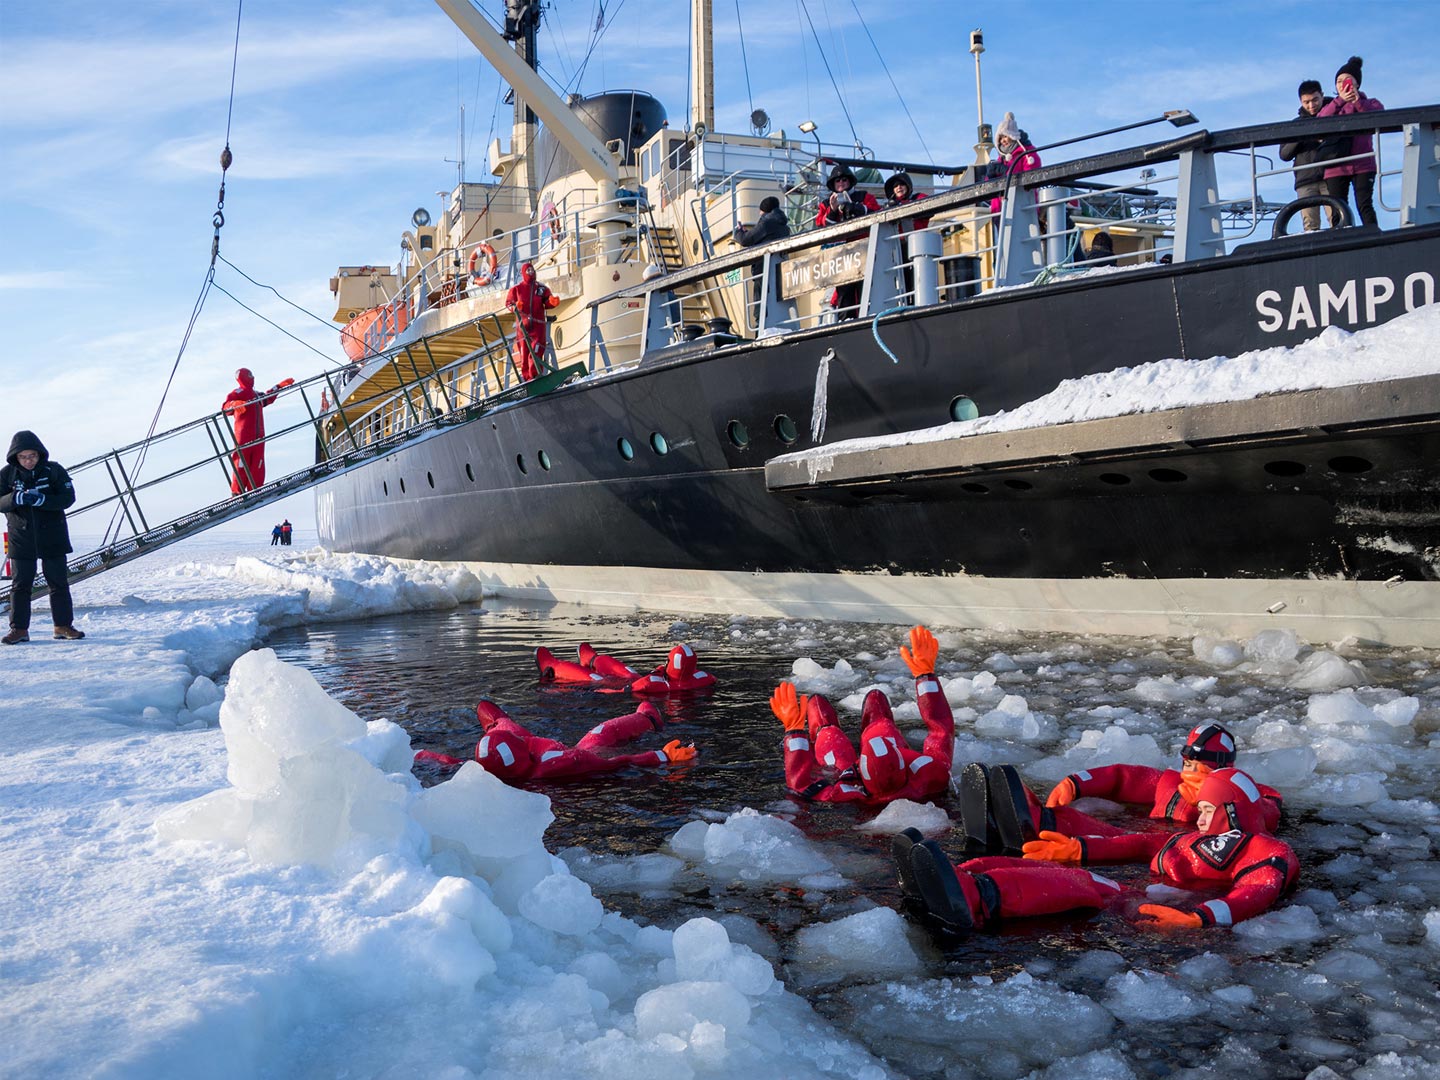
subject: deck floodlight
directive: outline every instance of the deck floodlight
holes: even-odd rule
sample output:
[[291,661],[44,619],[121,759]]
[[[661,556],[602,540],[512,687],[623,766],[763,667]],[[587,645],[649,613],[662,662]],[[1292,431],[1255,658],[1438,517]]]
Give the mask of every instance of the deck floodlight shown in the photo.
[[798,127],[801,132],[807,134],[813,134],[817,130],[817,126],[814,121],[807,120],[799,124]]
[[1162,117],[1176,127],[1181,127],[1197,123],[1198,120],[1189,109],[1180,109],[1178,110],[1166,110]]
[[431,219],[429,211],[422,207],[416,210],[412,216],[412,223],[417,227],[422,227],[426,226],[430,223]]

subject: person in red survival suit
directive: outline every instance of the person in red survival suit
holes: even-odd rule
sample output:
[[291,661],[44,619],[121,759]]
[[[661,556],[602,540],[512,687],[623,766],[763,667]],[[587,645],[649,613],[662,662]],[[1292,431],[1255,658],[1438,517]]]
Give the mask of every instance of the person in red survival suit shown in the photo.
[[1048,831],[1025,845],[1024,860],[1003,857],[973,860],[953,867],[938,846],[913,830],[896,837],[892,846],[903,892],[949,930],[966,930],[1006,916],[1049,914],[1072,909],[1104,907],[1121,894],[1118,884],[1078,868],[1051,865],[1151,860],[1151,870],[1167,884],[1189,890],[1229,886],[1223,897],[1202,902],[1192,912],[1164,904],[1140,904],[1141,926],[1189,928],[1230,925],[1262,913],[1294,888],[1300,873],[1299,861],[1287,844],[1263,832],[1263,797],[1252,779],[1237,769],[1222,769],[1208,776],[1200,792],[1201,812],[1197,830],[1172,834],[1152,833],[1076,838]]
[[[483,700],[477,706],[477,714],[484,732],[475,749],[475,760],[488,771],[508,783],[575,779],[613,772],[629,767],[649,768],[691,760],[697,753],[696,747],[673,740],[660,750],[604,757],[594,751],[619,746],[649,732],[663,730],[664,722],[655,706],[643,702],[637,712],[606,721],[591,730],[572,749],[555,740],[534,735],[511,718],[495,703]],[[418,751],[414,759],[455,767],[464,760],[431,751]]]
[[278,391],[293,384],[295,379],[284,379],[262,394],[254,390],[254,377],[250,369],[241,367],[236,373],[238,386],[228,394],[221,409],[232,417],[237,448],[231,455],[233,473],[231,492],[235,495],[263,486],[265,480],[263,407],[273,404]]
[[715,676],[698,668],[698,661],[692,648],[688,644],[673,645],[665,664],[635,679],[630,687],[632,693],[643,696],[653,696],[702,691],[713,689],[716,684]]
[[522,267],[522,280],[507,291],[505,304],[515,317],[515,331],[513,345],[513,361],[522,379],[529,382],[538,376],[549,336],[545,312],[558,306],[558,297],[546,286],[538,281],[533,264],[526,262]]
[[[888,699],[877,689],[867,695],[862,710],[862,729],[859,753],[839,728],[834,709],[822,695],[800,699],[793,684],[782,681],[770,699],[772,711],[784,727],[784,754],[787,789],[798,797],[821,802],[860,802],[879,806],[902,798],[922,802],[944,793],[949,783],[955,726],[950,708],[934,672],[939,643],[923,625],[910,631],[910,648],[901,647],[900,654],[916,679],[917,702],[928,732],[921,751],[911,750],[895,723]],[[823,775],[826,768],[839,774],[832,783]]]
[[575,683],[592,685],[627,686],[637,678],[639,673],[614,657],[596,652],[590,644],[582,642],[578,647],[579,663],[561,660],[545,647],[536,648],[535,658],[541,681],[546,682]]
[[[1125,803],[1152,803],[1150,817],[1182,823],[1195,823],[1198,818],[1198,789],[1213,770],[1233,767],[1236,759],[1236,742],[1228,731],[1217,724],[1203,722],[1190,732],[1181,751],[1182,768],[1163,771],[1144,766],[1120,764],[1079,771],[1061,780],[1050,793],[1046,801],[1047,807],[1063,807],[1080,797],[1097,797]],[[1265,785],[1256,785],[1263,797],[1264,832],[1274,833],[1278,828],[1282,814],[1282,798],[1279,792]],[[1061,828],[1057,830],[1073,834],[1092,830]]]

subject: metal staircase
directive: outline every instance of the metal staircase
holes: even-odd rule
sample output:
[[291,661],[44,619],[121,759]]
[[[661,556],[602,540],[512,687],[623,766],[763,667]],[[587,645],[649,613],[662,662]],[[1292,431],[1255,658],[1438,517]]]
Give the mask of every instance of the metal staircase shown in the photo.
[[[556,369],[551,351],[546,369],[532,382],[513,381],[504,334],[460,362],[422,372],[408,353],[370,360],[366,382],[384,383],[384,391],[349,395],[332,371],[313,376],[278,392],[265,414],[270,431],[262,442],[270,461],[302,454],[315,462],[256,488],[193,509],[196,488],[214,484],[217,465],[226,491],[232,486],[232,454],[257,443],[236,444],[229,416],[223,410],[87,460],[67,469],[78,492],[105,490],[106,494],[66,511],[72,533],[84,535],[82,522],[94,524],[94,534],[104,534],[104,542],[67,562],[72,584],[250,513],[394,451],[437,430],[469,423],[514,402],[549,392],[588,371],[582,363]],[[455,390],[454,372],[465,365],[471,391],[462,398]],[[0,610],[9,608],[12,584],[0,579]],[[35,583],[34,596],[49,592],[42,578]],[[160,475],[140,481],[142,466]],[[153,517],[164,517],[163,524],[151,525]],[[311,398],[320,394],[318,411]]]

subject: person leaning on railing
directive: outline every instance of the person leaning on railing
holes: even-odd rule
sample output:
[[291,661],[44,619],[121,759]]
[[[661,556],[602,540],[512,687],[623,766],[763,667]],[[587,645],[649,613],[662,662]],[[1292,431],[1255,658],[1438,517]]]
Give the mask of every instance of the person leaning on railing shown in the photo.
[[[870,193],[856,191],[856,176],[845,164],[838,164],[833,167],[826,185],[831,194],[820,202],[815,222],[817,228],[843,221],[848,221],[882,209]],[[831,304],[840,319],[852,319],[858,316],[860,300],[863,294],[863,282],[854,282],[837,285],[831,298]]]
[[45,446],[32,431],[22,430],[14,434],[4,467],[0,469],[0,511],[6,515],[10,558],[14,566],[9,631],[0,641],[7,646],[28,642],[33,587],[39,562],[48,584],[55,639],[80,640],[86,635],[73,627],[73,605],[69,589],[66,557],[72,550],[64,511],[75,502],[74,486],[65,468],[50,460]]
[[[1280,159],[1294,162],[1294,188],[1297,199],[1328,194],[1323,162],[1350,155],[1351,139],[1346,136],[1318,136],[1309,139],[1301,138],[1282,144],[1279,149]],[[1323,95],[1321,84],[1316,80],[1305,80],[1298,86],[1299,104],[1297,121],[1313,120],[1332,99]],[[1320,209],[1317,205],[1301,209],[1304,232],[1315,232],[1320,230]],[[1328,211],[1331,228],[1339,225],[1339,212],[1332,206]]]
[[[1376,173],[1372,133],[1364,132],[1353,135],[1349,156],[1357,158],[1328,167],[1324,173],[1329,195],[1345,202],[1353,186],[1355,203],[1362,225],[1378,225],[1373,199]],[[1384,106],[1378,99],[1369,97],[1360,91],[1363,59],[1352,55],[1336,72],[1336,97],[1320,110],[1319,117],[1347,115],[1383,110]]]

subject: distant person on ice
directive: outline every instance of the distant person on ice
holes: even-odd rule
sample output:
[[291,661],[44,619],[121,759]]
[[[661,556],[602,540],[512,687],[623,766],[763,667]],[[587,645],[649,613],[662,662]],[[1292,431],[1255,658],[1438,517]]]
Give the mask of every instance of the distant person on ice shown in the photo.
[[1192,905],[1139,904],[1140,925],[1171,929],[1227,927],[1264,912],[1293,889],[1301,872],[1298,860],[1288,845],[1264,832],[1262,796],[1250,776],[1233,768],[1210,773],[1199,790],[1199,817],[1194,831],[1077,838],[1049,831],[1024,846],[1024,858],[988,857],[952,865],[939,846],[911,828],[893,838],[892,849],[903,894],[929,917],[951,931],[968,931],[1005,918],[1052,914],[1075,909],[1108,907],[1122,898],[1119,883],[1080,868],[1084,865],[1149,860],[1153,874],[1169,886],[1189,890],[1225,889],[1224,895]]
[[73,605],[68,583],[66,556],[72,550],[64,511],[75,502],[74,486],[64,467],[50,460],[47,449],[34,433],[25,429],[14,434],[6,459],[7,463],[0,471],[0,512],[5,513],[13,574],[9,631],[0,641],[9,646],[28,641],[33,587],[39,562],[48,585],[55,639],[82,640],[86,635],[73,626]]
[[522,380],[531,381],[538,376],[543,361],[548,339],[546,311],[558,306],[558,297],[546,286],[538,281],[533,264],[526,262],[522,267],[522,280],[510,288],[506,295],[506,306],[514,316],[513,362]]
[[287,517],[282,523],[280,527],[281,543],[284,546],[291,546],[292,542],[293,528]]
[[[663,731],[664,721],[656,707],[644,701],[634,713],[608,720],[589,731],[573,748],[551,739],[535,735],[512,719],[493,702],[482,700],[476,709],[484,734],[475,748],[475,760],[489,772],[512,785],[527,781],[567,780],[614,772],[629,767],[652,768],[687,761],[697,756],[695,747],[673,739],[660,750],[604,757],[594,751],[619,746],[649,732]],[[453,766],[464,764],[463,759],[423,750],[416,753],[415,760]]]
[[954,739],[953,715],[934,672],[939,643],[924,626],[915,626],[910,633],[911,648],[900,647],[901,656],[916,678],[917,703],[928,732],[921,751],[911,749],[895,723],[888,700],[880,690],[871,691],[863,705],[859,752],[841,730],[833,707],[824,696],[799,697],[790,682],[781,682],[771,698],[771,710],[784,726],[784,752],[786,783],[791,793],[804,799],[823,802],[861,802],[879,806],[899,799],[926,801],[944,793],[949,783]]
[[272,530],[271,539],[271,546],[276,546],[281,542],[282,530],[281,525],[276,524]]
[[237,495],[263,486],[265,481],[264,442],[265,433],[263,408],[273,403],[278,391],[293,384],[294,379],[284,379],[262,394],[254,390],[254,377],[250,369],[241,367],[236,373],[237,387],[229,393],[221,409],[232,418],[237,449],[231,455],[233,474],[231,486],[232,494]]

